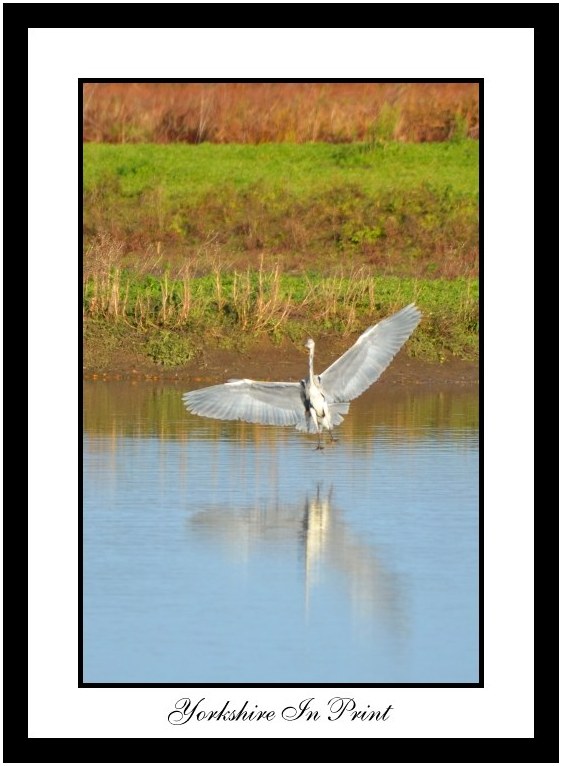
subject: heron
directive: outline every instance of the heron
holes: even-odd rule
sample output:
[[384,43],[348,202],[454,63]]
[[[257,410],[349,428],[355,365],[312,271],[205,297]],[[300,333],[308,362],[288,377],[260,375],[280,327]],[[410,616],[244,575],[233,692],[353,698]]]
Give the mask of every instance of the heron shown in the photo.
[[365,330],[350,348],[319,375],[314,374],[314,341],[310,338],[304,343],[309,353],[308,375],[299,382],[274,382],[245,379],[231,379],[224,383],[184,393],[182,398],[187,411],[201,416],[224,420],[237,420],[264,425],[293,426],[299,431],[318,434],[317,449],[324,449],[323,432],[327,431],[332,442],[337,441],[333,433],[334,427],[340,425],[349,410],[350,402],[376,382],[420,322],[422,312],[413,303]]

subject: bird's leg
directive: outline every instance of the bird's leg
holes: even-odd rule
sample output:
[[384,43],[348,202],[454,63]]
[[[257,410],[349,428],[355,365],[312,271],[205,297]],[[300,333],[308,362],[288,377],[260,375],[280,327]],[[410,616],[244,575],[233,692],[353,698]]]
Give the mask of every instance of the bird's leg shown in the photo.
[[324,444],[323,446],[322,442],[321,433],[322,435],[321,429],[318,429],[318,443],[316,447],[316,450],[320,450],[324,449]]
[[331,443],[334,443],[338,441],[338,440],[333,434],[333,433],[332,429],[329,429],[329,433],[331,441]]

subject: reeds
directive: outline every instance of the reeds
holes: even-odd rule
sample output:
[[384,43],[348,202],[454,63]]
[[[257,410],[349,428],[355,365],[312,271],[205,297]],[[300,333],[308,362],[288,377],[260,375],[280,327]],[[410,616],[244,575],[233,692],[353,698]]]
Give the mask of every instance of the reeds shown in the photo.
[[[415,300],[424,312],[424,326],[411,343],[411,353],[426,357],[440,358],[437,350],[447,349],[462,355],[467,348],[476,349],[478,340],[478,284],[476,279],[437,280],[375,276],[367,266],[344,268],[330,275],[286,275],[281,272],[278,265],[266,266],[263,256],[257,269],[232,270],[216,259],[205,273],[196,272],[194,261],[187,261],[179,270],[161,266],[151,271],[136,271],[121,267],[122,245],[105,236],[86,252],[84,274],[84,317],[124,323],[141,331],[156,329],[164,331],[168,346],[173,340],[170,332],[189,339],[193,346],[201,345],[204,338],[236,337],[250,339],[265,333],[274,339],[286,337],[297,340],[312,332],[331,333],[346,337],[361,330]],[[149,253],[144,264],[156,264]]]
[[[89,316],[101,316],[107,319],[116,317],[123,314],[126,299],[122,300],[121,270],[119,264],[124,247],[123,243],[116,240],[109,235],[103,234],[96,239],[87,249],[84,258],[83,285],[84,309]],[[123,291],[128,298],[128,284]]]

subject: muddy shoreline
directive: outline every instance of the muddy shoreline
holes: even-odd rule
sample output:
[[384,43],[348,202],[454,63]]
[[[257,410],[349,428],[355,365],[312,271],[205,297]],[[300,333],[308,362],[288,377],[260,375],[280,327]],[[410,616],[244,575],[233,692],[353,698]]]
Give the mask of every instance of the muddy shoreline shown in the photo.
[[[102,366],[90,365],[83,368],[84,380],[122,380],[141,381],[145,380],[182,381],[199,384],[223,382],[231,378],[249,378],[261,380],[300,380],[307,371],[307,356],[305,350],[301,351],[291,344],[274,347],[267,343],[247,350],[233,350],[214,349],[203,352],[180,368],[164,368],[140,359],[135,354],[128,357],[122,354]],[[377,383],[378,387],[395,386],[424,386],[429,387],[478,386],[480,372],[478,362],[461,360],[453,357],[437,362],[424,361],[412,358],[403,350],[396,357]],[[317,353],[316,366],[320,372],[330,365],[350,344],[341,341],[333,343],[328,354],[325,349]]]

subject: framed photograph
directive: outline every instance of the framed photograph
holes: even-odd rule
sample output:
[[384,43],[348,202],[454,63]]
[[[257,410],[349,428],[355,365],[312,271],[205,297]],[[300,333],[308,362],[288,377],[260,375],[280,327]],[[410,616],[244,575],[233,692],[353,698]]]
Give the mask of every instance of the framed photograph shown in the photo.
[[479,181],[482,168],[482,81],[336,82],[231,82],[82,82],[83,115],[84,339],[83,683],[324,686],[482,684],[479,505]]
[[[532,700],[532,558],[521,554],[532,538],[526,455],[515,452],[509,401],[500,373],[517,349],[505,332],[500,250],[522,259],[527,235],[523,217],[518,238],[503,225],[517,215],[533,177],[515,194],[505,179],[511,156],[500,118],[513,96],[505,61],[522,94],[531,91],[524,64],[532,54],[532,29],[503,30],[499,62],[497,30],[424,30],[422,49],[418,30],[323,30],[317,39],[306,30],[248,30],[235,30],[241,59],[306,43],[318,49],[327,69],[311,75],[298,56],[293,65],[263,71],[202,66],[196,54],[211,31],[229,50],[233,30],[132,30],[125,40],[135,72],[101,59],[90,30],[48,30],[62,91],[58,205],[75,212],[78,173],[80,258],[65,290],[57,283],[56,295],[81,298],[76,345],[75,300],[48,304],[61,348],[78,349],[79,385],[49,382],[44,395],[69,413],[52,450],[41,418],[31,456],[65,497],[58,525],[41,513],[40,480],[31,491],[30,677],[43,687],[58,689],[52,706],[30,722],[29,737],[302,738],[518,738],[534,746],[534,720],[516,718],[517,696]],[[53,201],[40,182],[30,193],[44,236],[61,234],[60,253],[76,258],[76,227],[67,235],[44,214]],[[77,477],[62,458],[79,411],[81,419]],[[31,135],[30,164],[43,180],[54,163]],[[78,32],[85,43],[71,68],[64,54],[68,32]],[[329,51],[348,48],[354,66],[329,67]],[[510,546],[504,547],[500,506],[511,505]],[[480,39],[478,58],[460,56],[470,31]],[[168,65],[140,64],[148,49],[161,50]],[[38,320],[37,360],[48,353],[44,323]],[[104,50],[113,51],[124,30],[105,29]],[[34,114],[46,113],[47,92],[32,91]],[[37,284],[55,284],[43,260],[33,274]],[[483,398],[495,417],[483,444]],[[45,30],[29,30],[37,54],[46,43]],[[518,168],[522,179],[532,167],[524,151]],[[484,381],[481,353],[484,336],[488,356]],[[376,65],[367,65],[366,51],[377,50]],[[56,636],[43,628],[56,619]]]

